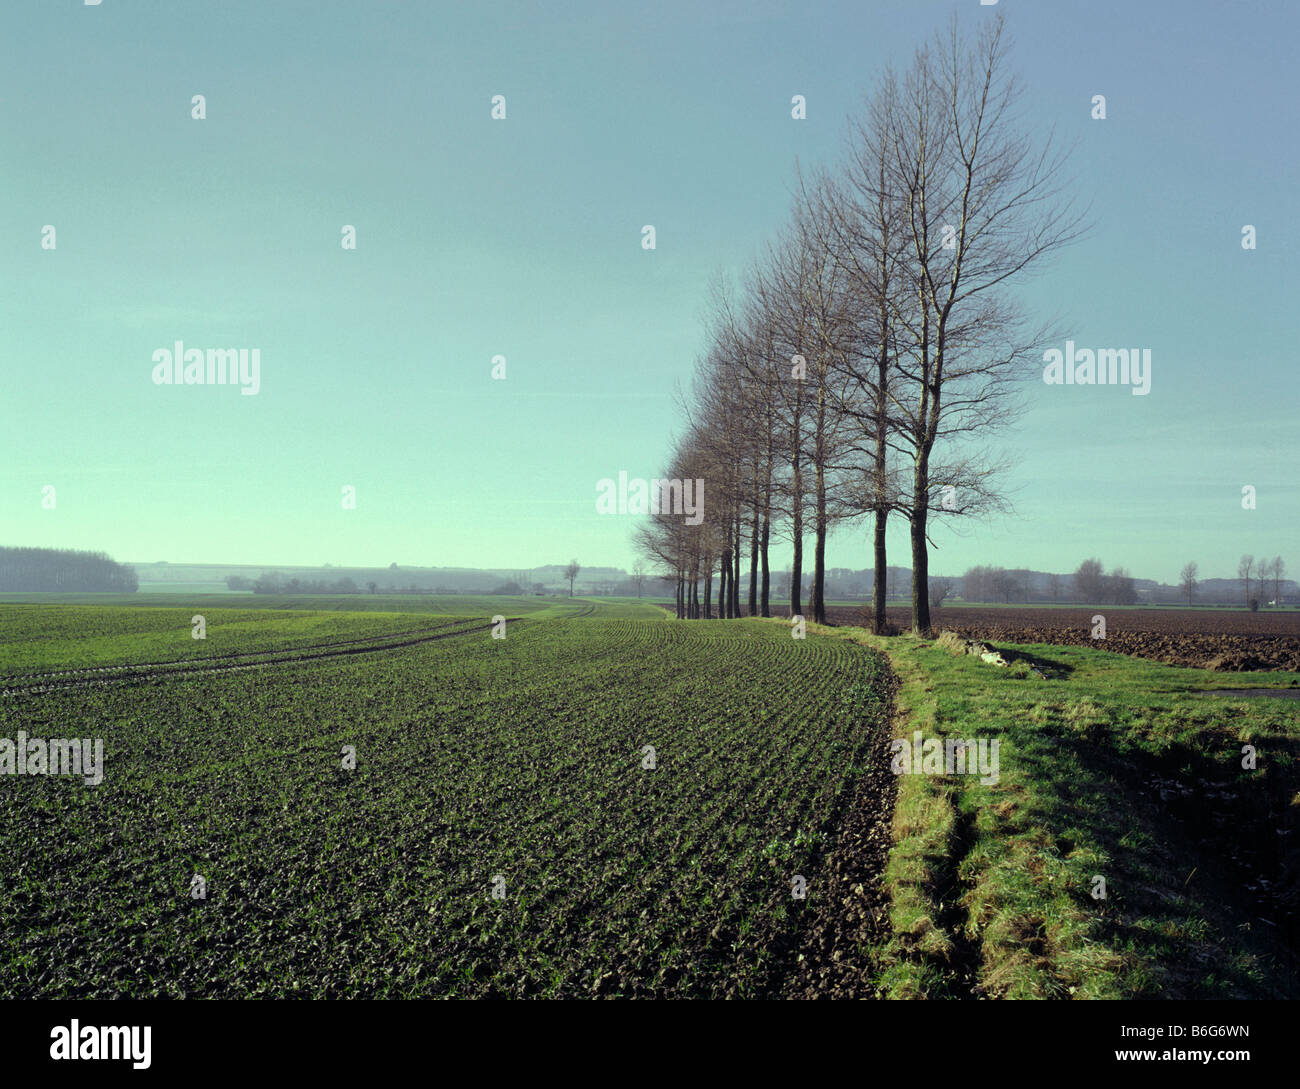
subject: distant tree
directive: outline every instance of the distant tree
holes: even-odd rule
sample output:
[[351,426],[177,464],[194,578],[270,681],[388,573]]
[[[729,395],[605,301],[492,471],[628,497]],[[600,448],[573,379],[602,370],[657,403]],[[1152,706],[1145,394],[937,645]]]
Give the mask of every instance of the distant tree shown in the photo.
[[1198,564],[1193,561],[1186,564],[1180,573],[1180,587],[1187,600],[1189,606],[1191,605],[1198,585]]
[[1270,603],[1268,599],[1268,582],[1273,574],[1273,560],[1266,557],[1259,559],[1257,564],[1258,586],[1257,596],[1260,600],[1261,606],[1266,606]]
[[977,566],[968,569],[962,579],[962,597],[968,601],[979,601],[983,602],[995,600],[996,596],[993,585],[994,577],[1001,569],[987,566]]
[[570,597],[573,597],[574,587],[574,583],[580,571],[580,566],[575,557],[565,569],[565,577],[568,581],[570,585]]
[[378,587],[376,581],[368,581],[367,586],[368,591],[371,595],[378,593]]
[[1271,572],[1274,583],[1274,593],[1273,602],[1276,607],[1281,607],[1282,603],[1281,590],[1281,586],[1282,580],[1285,574],[1285,564],[1281,556],[1275,556],[1271,565]]
[[276,572],[265,572],[255,580],[253,586],[254,593],[261,594],[273,594],[282,592],[283,576]]
[[1060,601],[1063,594],[1063,584],[1060,575],[1056,574],[1050,574],[1048,578],[1048,591],[1053,601]]
[[947,578],[932,578],[929,587],[930,607],[932,612],[940,612],[944,602],[950,595],[952,591],[952,581]]
[[1080,603],[1097,604],[1103,602],[1106,590],[1103,565],[1097,558],[1088,558],[1080,564],[1073,576],[1074,596]]
[[632,573],[632,580],[635,585],[638,599],[642,598],[643,585],[646,577],[646,573],[644,563],[638,560],[634,566]]
[[1137,598],[1134,581],[1125,568],[1117,567],[1106,577],[1104,587],[1104,596],[1107,603],[1118,605],[1131,605],[1136,603]]
[[991,576],[991,588],[995,599],[1003,603],[1010,603],[1013,597],[1017,595],[1018,587],[1018,582],[1013,574],[1003,569],[995,569]]
[[115,562],[103,552],[3,547],[0,551],[0,592],[135,592],[138,587],[138,577],[133,567]]
[[1239,563],[1238,572],[1238,577],[1243,580],[1244,595],[1247,606],[1249,607],[1251,599],[1251,573],[1254,567],[1254,559],[1253,555],[1243,555]]
[[493,595],[519,595],[524,592],[522,587],[515,581],[508,581],[489,591]]

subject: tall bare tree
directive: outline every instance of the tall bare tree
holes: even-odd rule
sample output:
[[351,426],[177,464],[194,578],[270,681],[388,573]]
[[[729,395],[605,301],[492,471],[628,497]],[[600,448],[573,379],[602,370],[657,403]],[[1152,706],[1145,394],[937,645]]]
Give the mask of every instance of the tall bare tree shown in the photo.
[[963,40],[956,19],[931,48],[921,48],[894,93],[885,96],[891,156],[886,184],[895,188],[907,208],[900,265],[909,290],[908,304],[893,316],[901,348],[895,360],[907,392],[897,398],[903,410],[899,433],[911,456],[909,515],[912,559],[912,628],[920,633],[929,629],[927,532],[931,515],[954,511],[935,502],[945,486],[954,488],[956,513],[1001,504],[993,482],[1000,468],[975,449],[940,467],[933,455],[940,440],[981,438],[1013,417],[1015,382],[1033,373],[1034,348],[1048,336],[1045,328],[1030,329],[1009,292],[1017,280],[1084,232],[1083,219],[1064,197],[1064,156],[1055,151],[1050,137],[1038,148],[1020,132],[1015,114],[1019,93],[1014,77],[1007,72],[1004,23],[1000,14],[985,23],[972,44]]
[[1249,608],[1251,597],[1251,574],[1255,564],[1254,555],[1243,555],[1239,563],[1238,576],[1243,582],[1245,605]]

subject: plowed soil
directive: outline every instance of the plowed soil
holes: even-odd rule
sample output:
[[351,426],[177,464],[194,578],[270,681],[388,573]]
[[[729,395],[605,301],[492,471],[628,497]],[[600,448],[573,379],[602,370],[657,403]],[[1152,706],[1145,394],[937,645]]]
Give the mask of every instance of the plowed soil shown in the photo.
[[[1102,606],[1074,608],[996,607],[964,606],[944,608],[931,615],[935,631],[949,629],[969,638],[1016,644],[1041,643],[1088,646],[1169,663],[1227,672],[1266,670],[1300,672],[1300,612],[1251,612],[1232,610],[1117,609]],[[865,621],[862,610],[852,606],[828,607],[828,620],[837,625],[862,625]],[[901,629],[909,624],[910,614],[906,608],[889,608],[888,620]],[[1092,639],[1093,615],[1106,617],[1106,639]],[[788,607],[777,614],[788,615]]]

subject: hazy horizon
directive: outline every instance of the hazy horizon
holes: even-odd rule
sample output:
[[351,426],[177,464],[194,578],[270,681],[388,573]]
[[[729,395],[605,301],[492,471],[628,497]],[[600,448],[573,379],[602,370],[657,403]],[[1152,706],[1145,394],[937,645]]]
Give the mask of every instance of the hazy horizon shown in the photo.
[[[141,569],[160,566],[175,567],[223,568],[239,567],[266,573],[284,569],[385,571],[391,569],[388,563],[362,563],[350,564],[283,561],[249,563],[215,560],[143,560],[126,557],[110,557],[117,562]],[[555,561],[528,565],[512,564],[483,566],[453,564],[397,563],[398,570],[447,570],[505,575],[530,572],[546,568],[564,568],[569,561]],[[592,572],[620,571],[630,577],[633,568],[608,563],[580,563],[579,583]],[[1179,579],[1163,580],[1131,568],[1120,561],[1110,566],[1125,567],[1129,575],[1137,581],[1151,581],[1167,586],[1178,586]],[[1211,581],[1240,582],[1237,574],[1221,574],[1199,570],[1197,576],[1199,585]],[[1057,575],[1069,579],[1075,572],[1075,565],[1068,569],[1040,568],[1015,568],[1009,570],[1028,570],[1035,574]],[[870,572],[871,566],[850,566],[827,563],[828,574],[837,571]],[[942,569],[930,571],[930,578],[962,578],[967,571]],[[771,578],[789,576],[790,564],[770,565]],[[909,571],[910,563],[890,560],[890,570]],[[742,561],[742,581],[747,588],[749,565],[747,558]],[[805,564],[802,577],[805,584],[813,578],[812,566]],[[1281,578],[1282,585],[1300,585],[1295,576],[1287,575]],[[654,576],[647,565],[647,577],[659,577],[672,582],[673,575]],[[1002,566],[977,564],[972,566]]]

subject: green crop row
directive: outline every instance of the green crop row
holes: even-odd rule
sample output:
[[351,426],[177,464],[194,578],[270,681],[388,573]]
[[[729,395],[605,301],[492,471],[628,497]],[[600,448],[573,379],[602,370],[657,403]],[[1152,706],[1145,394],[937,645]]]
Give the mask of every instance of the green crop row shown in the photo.
[[[796,947],[801,919],[827,895],[819,876],[844,804],[881,734],[884,703],[846,701],[843,691],[880,673],[881,658],[869,648],[757,622],[673,625],[651,606],[571,602],[507,623],[504,640],[468,623],[449,636],[396,650],[232,672],[0,699],[0,737],[102,737],[105,779],[93,788],[69,777],[0,775],[0,934],[0,996],[193,996],[760,995],[776,993]],[[78,609],[53,641],[61,663],[128,644],[148,660],[161,638],[190,643],[187,609],[143,618],[128,609],[79,635],[90,614]],[[245,615],[210,610],[207,649],[288,637],[285,646],[437,622],[421,617],[277,617],[274,635],[239,629]],[[806,881],[806,899],[793,895],[796,876]],[[5,632],[23,629],[6,609]]]

